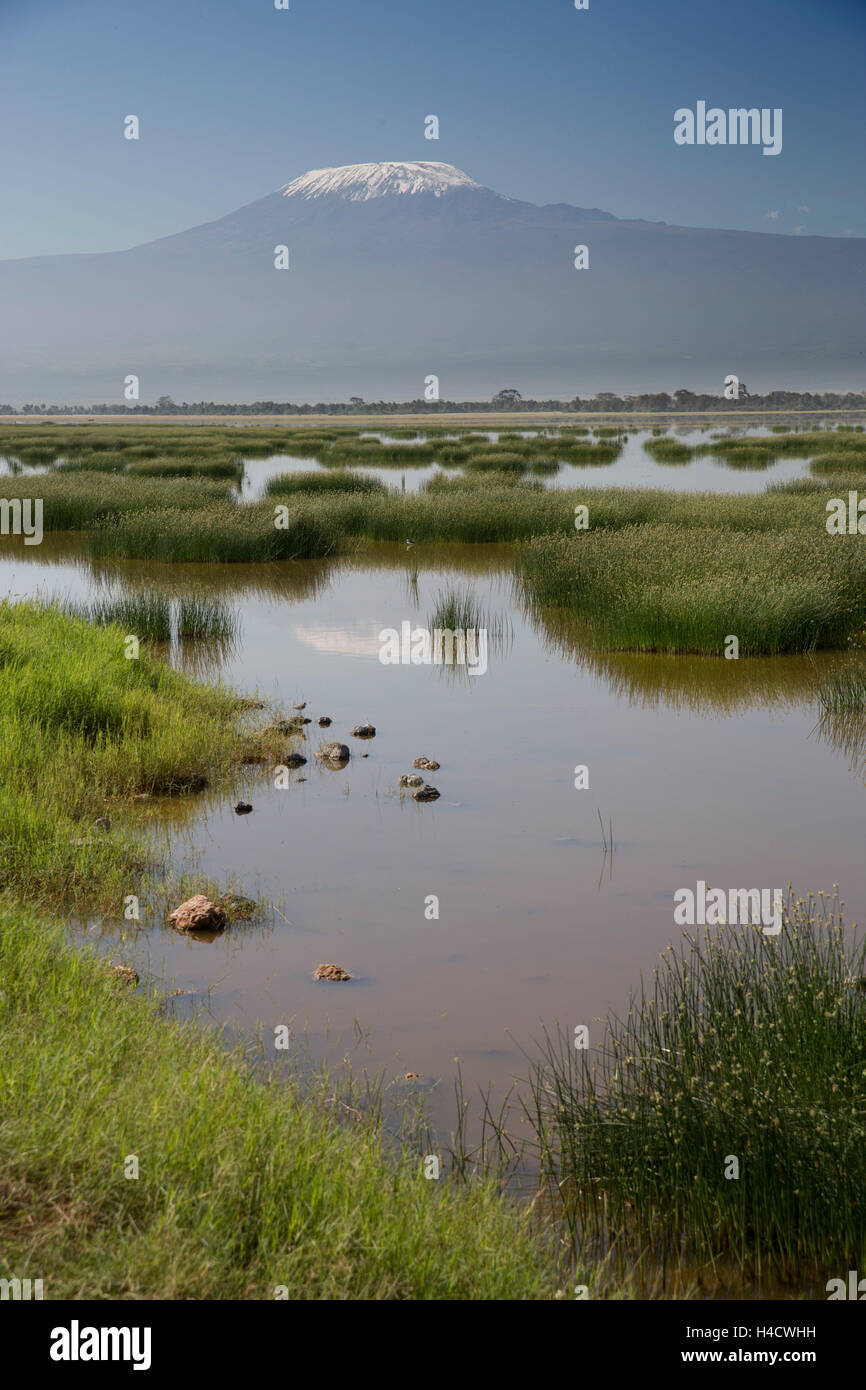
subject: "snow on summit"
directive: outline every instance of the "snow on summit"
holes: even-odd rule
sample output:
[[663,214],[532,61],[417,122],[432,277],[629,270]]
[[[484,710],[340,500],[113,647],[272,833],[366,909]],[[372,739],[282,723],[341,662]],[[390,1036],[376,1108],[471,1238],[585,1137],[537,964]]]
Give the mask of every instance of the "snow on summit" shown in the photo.
[[309,199],[335,194],[348,201],[365,201],[394,194],[407,195],[425,193],[440,197],[459,188],[482,189],[482,185],[454,166],[439,162],[418,161],[414,162],[391,162],[358,164],[310,171],[288,183],[279,190],[285,197],[298,197]]

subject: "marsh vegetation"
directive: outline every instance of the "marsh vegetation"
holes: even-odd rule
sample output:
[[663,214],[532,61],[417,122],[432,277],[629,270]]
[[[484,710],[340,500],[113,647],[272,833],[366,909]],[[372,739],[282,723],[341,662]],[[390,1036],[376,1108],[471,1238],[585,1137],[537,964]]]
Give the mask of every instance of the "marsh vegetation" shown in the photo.
[[[558,855],[573,854],[572,885],[599,836],[550,846],[537,832],[563,782],[562,747],[576,671],[582,675],[581,736],[600,738],[591,712],[604,693],[617,708],[610,767],[621,757],[623,707],[690,720],[706,719],[705,749],[735,713],[808,711],[809,755],[864,757],[866,688],[859,654],[866,629],[866,539],[826,532],[826,501],[866,483],[866,444],[861,430],[788,430],[687,442],[656,433],[642,446],[649,461],[691,468],[702,456],[759,475],[784,458],[808,460],[808,474],[746,494],[600,485],[556,486],[562,469],[611,465],[628,446],[621,428],[497,432],[390,428],[382,439],[343,429],[2,426],[0,450],[16,467],[3,481],[6,498],[43,497],[46,559],[71,555],[86,578],[71,597],[0,605],[4,849],[0,941],[13,1071],[0,1129],[14,1259],[27,1259],[34,1223],[59,1287],[100,1297],[270,1297],[280,1283],[295,1297],[551,1297],[573,1274],[602,1294],[761,1291],[767,1279],[797,1290],[807,1275],[843,1272],[866,1246],[857,1196],[863,1178],[864,958],[833,898],[790,898],[780,939],[747,932],[688,938],[580,1054],[567,1031],[530,1044],[517,1125],[490,1105],[484,1152],[458,1136],[434,1200],[420,1164],[434,1142],[418,1110],[385,1133],[376,1088],[347,1091],[333,1077],[271,1073],[258,1043],[227,1054],[216,1039],[173,1022],[153,981],[125,996],[100,960],[62,940],[45,915],[115,918],[131,885],[160,883],[168,833],[135,799],[171,803],[171,826],[202,826],[222,853],[216,804],[238,787],[255,803],[254,830],[234,854],[252,856],[272,817],[281,873],[286,861],[284,811],[268,773],[307,736],[263,730],[230,690],[188,679],[197,659],[240,643],[240,611],[256,603],[252,657],[274,671],[280,644],[292,642],[282,679],[296,683],[305,650],[342,664],[321,705],[372,667],[369,630],[406,608],[435,629],[487,629],[499,663],[510,660],[513,621],[525,646],[494,690],[515,682],[514,704],[488,726],[470,690],[452,690],[439,807],[406,805],[370,772],[388,721],[363,708],[382,728],[366,762],[351,759],[352,786],[307,766],[290,794],[334,789],[322,820],[292,819],[292,883],[323,851],[358,866],[357,797],[367,795],[392,836],[373,868],[395,880],[353,947],[376,959],[376,935],[411,893],[399,857],[442,854],[464,917],[448,956],[479,996],[491,970],[483,932],[490,883],[465,845],[487,847],[497,899],[531,942],[532,961],[512,979],[515,995],[535,988],[539,955],[553,984],[567,961],[544,922],[572,921],[574,903],[556,898]],[[145,1183],[104,1182],[124,1134],[178,1104]],[[656,863],[655,801],[644,825],[611,800],[618,894],[633,901],[640,888],[628,866],[644,831]],[[284,620],[341,579],[347,593],[363,595],[365,564],[384,576],[359,621],[353,608]],[[407,925],[398,913],[377,965],[398,975],[414,1025],[434,993],[391,968]],[[301,930],[287,911],[281,948],[305,959],[304,932],[328,930],[307,881]],[[755,787],[728,796],[707,774],[722,824],[746,815]],[[580,931],[613,911],[594,873],[578,918]],[[415,493],[365,470],[437,466]],[[243,499],[244,460],[275,460],[258,500]],[[359,905],[328,893],[326,913],[353,922]],[[502,1201],[503,1184],[516,1178],[530,1211]],[[387,705],[392,724],[409,716],[403,687]],[[522,879],[535,885],[523,922],[514,911]],[[812,790],[817,804],[837,806],[840,782]],[[388,756],[412,759],[419,724]],[[529,633],[543,645],[535,668],[522,665]],[[508,797],[520,802],[504,836],[497,814]],[[739,636],[741,662],[723,660],[728,634]],[[37,1113],[23,1101],[38,1080],[45,1104]],[[94,1067],[104,1079],[97,1106],[86,1084]],[[825,859],[851,818],[817,845]],[[130,632],[143,643],[138,661],[123,654]],[[444,1000],[456,977],[432,973]],[[257,1154],[282,1153],[263,1177]],[[737,1182],[724,1175],[729,1154],[741,1162]],[[250,1086],[251,1060],[268,1082]]]

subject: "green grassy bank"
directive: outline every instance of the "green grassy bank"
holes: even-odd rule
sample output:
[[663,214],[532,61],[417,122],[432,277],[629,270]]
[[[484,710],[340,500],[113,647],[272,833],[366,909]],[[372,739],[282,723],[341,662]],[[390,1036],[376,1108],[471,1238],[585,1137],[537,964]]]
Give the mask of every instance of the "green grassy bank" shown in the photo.
[[[124,895],[136,890],[151,851],[132,830],[131,797],[138,792],[180,793],[205,785],[228,784],[246,743],[237,700],[224,690],[195,684],[141,650],[138,661],[125,658],[124,631],[34,604],[0,604],[0,813],[4,842],[0,870],[0,1234],[4,1277],[43,1278],[46,1298],[273,1298],[281,1285],[292,1299],[545,1298],[555,1293],[555,1259],[530,1228],[530,1216],[505,1205],[492,1182],[460,1186],[425,1178],[418,1145],[384,1144],[378,1120],[334,1109],[332,1084],[257,1080],[240,1050],[227,1052],[208,1028],[167,1019],[159,990],[145,983],[136,993],[92,952],[70,945],[55,917],[72,908],[121,914]],[[128,1177],[130,1154],[138,1159],[138,1177]]]
[[[531,1235],[527,1218],[506,1207],[490,1183],[456,1188],[424,1177],[419,1152],[384,1153],[372,1121],[337,1123],[324,1090],[255,1080],[239,1051],[227,1053],[206,1029],[165,1020],[155,997],[131,997],[103,963],[64,944],[57,929],[26,910],[0,909],[2,1060],[0,1071],[0,1203],[4,1274],[45,1279],[45,1298],[272,1299],[281,1285],[292,1299],[536,1299],[554,1295],[553,1262]],[[138,1158],[138,1178],[125,1177],[130,1154]]]
[[[138,659],[127,659],[126,627],[99,626],[37,603],[0,604],[0,815],[3,849],[0,859],[0,896],[50,907],[62,903],[117,912],[149,853],[126,829],[134,794],[179,795],[227,780],[241,753],[234,701],[223,689],[190,683],[163,662],[151,658],[143,641]],[[107,817],[110,828],[95,827]]]

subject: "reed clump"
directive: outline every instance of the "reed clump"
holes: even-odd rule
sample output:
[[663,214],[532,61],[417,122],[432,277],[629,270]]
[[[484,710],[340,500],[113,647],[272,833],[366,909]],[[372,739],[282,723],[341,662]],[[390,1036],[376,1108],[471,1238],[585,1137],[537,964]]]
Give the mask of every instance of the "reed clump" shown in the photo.
[[617,1243],[624,1259],[650,1251],[670,1265],[731,1266],[748,1279],[770,1276],[804,1285],[817,1270],[823,1287],[828,1274],[841,1275],[866,1252],[866,1210],[860,1198],[866,1176],[866,1027],[863,947],[846,928],[838,895],[800,898],[789,892],[779,935],[766,935],[760,927],[724,926],[684,935],[684,945],[666,951],[650,985],[642,985],[624,1018],[609,1017],[596,1053],[576,1051],[568,1038],[548,1039],[533,1078],[531,1114],[544,1170],[585,1253]]
[[332,472],[314,471],[280,474],[268,480],[265,490],[267,496],[301,494],[315,494],[335,492],[360,493],[387,493],[385,485],[378,478],[340,468]]
[[722,655],[729,635],[737,636],[740,655],[774,654],[843,646],[852,631],[861,627],[866,616],[866,549],[859,538],[800,532],[773,534],[702,528],[687,530],[670,523],[644,523],[611,531],[591,530],[578,537],[535,536],[522,550],[523,591],[532,602],[570,609],[587,621],[590,637],[601,645],[644,651],[689,652]]
[[644,443],[644,450],[656,461],[661,463],[678,464],[688,463],[694,458],[695,452],[693,447],[678,439],[662,436],[649,438]]
[[866,448],[859,450],[835,450],[820,454],[812,458],[810,462],[810,469],[813,474],[819,477],[831,476],[837,474],[866,475]]
[[470,469],[499,470],[512,470],[525,471],[528,465],[528,461],[525,454],[505,450],[491,449],[472,451],[465,460],[465,468]]
[[324,509],[313,506],[286,508],[287,516],[278,520],[274,506],[264,502],[241,507],[228,502],[213,502],[194,511],[163,507],[132,512],[124,511],[93,523],[88,534],[91,553],[100,558],[149,558],[156,561],[229,562],[271,561],[326,556],[336,549],[340,534]]
[[123,475],[89,471],[42,474],[36,479],[4,478],[2,491],[5,498],[37,498],[43,501],[43,528],[50,531],[82,530],[100,518],[122,511],[132,513],[140,509],[166,508],[195,511],[229,495],[230,489],[226,483],[210,480],[128,478]]
[[136,459],[129,462],[127,470],[129,476],[140,477],[229,477],[237,479],[243,475],[243,462],[238,456],[210,454],[205,455],[178,457],[170,455]]

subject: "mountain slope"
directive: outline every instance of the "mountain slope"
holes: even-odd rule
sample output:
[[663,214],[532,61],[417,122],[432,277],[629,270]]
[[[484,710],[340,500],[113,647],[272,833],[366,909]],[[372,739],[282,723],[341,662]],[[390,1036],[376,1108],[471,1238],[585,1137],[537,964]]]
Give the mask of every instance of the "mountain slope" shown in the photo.
[[[408,398],[421,396],[427,375],[438,375],[443,397],[484,397],[505,384],[546,397],[604,390],[714,389],[733,371],[754,390],[779,386],[863,389],[866,241],[681,228],[615,218],[597,209],[534,205],[503,197],[445,163],[383,163],[310,171],[283,188],[216,221],[122,252],[0,262],[0,293],[5,331],[0,346],[0,401],[50,400],[77,403],[121,399],[124,376],[140,375],[142,398],[234,400],[273,399]],[[574,270],[574,247],[589,246],[589,270]],[[275,247],[289,247],[290,269],[274,269]]]

